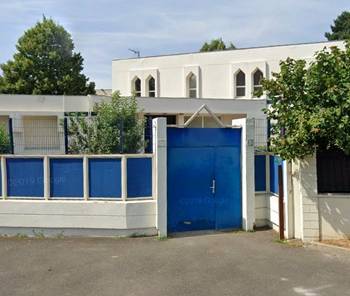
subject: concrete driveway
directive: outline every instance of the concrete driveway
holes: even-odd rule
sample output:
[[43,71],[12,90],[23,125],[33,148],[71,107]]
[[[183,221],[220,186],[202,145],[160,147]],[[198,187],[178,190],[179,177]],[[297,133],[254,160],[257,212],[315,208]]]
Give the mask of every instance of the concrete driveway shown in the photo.
[[99,295],[228,295],[304,295],[308,296],[325,295],[350,295],[350,252],[322,247],[292,247],[275,241],[275,234],[271,231],[261,231],[254,233],[222,233],[173,238],[162,241],[152,238],[91,239],[87,238],[42,239],[0,238],[0,295],[36,295],[72,295],[76,296]]

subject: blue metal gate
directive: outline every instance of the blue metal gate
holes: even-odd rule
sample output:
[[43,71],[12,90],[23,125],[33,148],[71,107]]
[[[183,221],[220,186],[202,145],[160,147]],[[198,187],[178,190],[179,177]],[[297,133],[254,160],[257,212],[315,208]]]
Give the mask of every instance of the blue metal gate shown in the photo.
[[241,177],[241,130],[228,128],[168,128],[167,132],[168,144],[167,168],[168,188],[168,232],[174,232],[196,230],[240,228],[242,224]]

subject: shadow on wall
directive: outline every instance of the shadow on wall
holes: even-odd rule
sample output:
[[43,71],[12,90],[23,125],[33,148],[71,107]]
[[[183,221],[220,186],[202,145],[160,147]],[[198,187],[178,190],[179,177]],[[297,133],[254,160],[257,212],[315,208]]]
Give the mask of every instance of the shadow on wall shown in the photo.
[[343,195],[345,196],[319,197],[319,203],[321,219],[321,227],[322,239],[329,239],[350,238],[350,195]]

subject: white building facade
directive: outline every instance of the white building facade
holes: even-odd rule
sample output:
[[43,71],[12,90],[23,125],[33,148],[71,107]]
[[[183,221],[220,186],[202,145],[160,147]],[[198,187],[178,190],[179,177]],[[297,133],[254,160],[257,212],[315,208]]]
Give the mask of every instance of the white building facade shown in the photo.
[[336,41],[294,45],[287,45],[241,49],[221,51],[192,53],[116,60],[112,61],[112,91],[119,90],[122,95],[130,95],[135,92],[142,97],[183,98],[188,97],[214,99],[247,99],[251,100],[262,99],[254,97],[254,91],[260,87],[260,77],[271,78],[271,72],[279,72],[279,62],[288,58],[301,59],[311,61],[315,53],[325,47],[337,46],[342,47],[342,42]]
[[[272,72],[279,72],[279,63],[289,57],[311,61],[315,53],[325,47],[338,46],[343,46],[342,42],[321,42],[307,44],[274,46],[210,52],[202,52],[116,60],[112,61],[112,90],[127,96],[134,94],[138,97],[166,99],[209,99],[213,101],[217,99],[229,101],[232,106],[239,104],[243,106],[243,110],[225,112],[216,115],[228,126],[234,118],[253,117],[257,119],[266,119],[260,105],[266,102],[266,96],[257,98],[254,93],[261,88],[261,78],[272,78]],[[176,124],[180,125],[184,124],[194,110],[190,110],[179,113],[170,108],[162,111],[161,115],[176,115]],[[191,126],[196,127],[211,127],[214,123],[205,117],[196,119]],[[184,108],[192,103],[181,100],[181,104]],[[156,112],[144,112],[149,114],[160,115]],[[174,123],[175,119],[170,122]]]

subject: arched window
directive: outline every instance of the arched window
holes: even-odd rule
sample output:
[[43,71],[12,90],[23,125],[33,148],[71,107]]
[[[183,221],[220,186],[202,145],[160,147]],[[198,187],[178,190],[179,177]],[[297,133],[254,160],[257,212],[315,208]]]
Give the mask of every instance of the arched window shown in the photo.
[[258,69],[254,72],[253,77],[253,94],[258,91],[260,91],[262,89],[262,85],[261,83],[263,78],[263,74],[261,70]]
[[152,76],[150,76],[147,81],[147,92],[149,97],[155,97],[156,93],[155,80]]
[[133,84],[132,86],[134,94],[137,97],[141,97],[141,79],[137,77],[135,77],[132,84]]
[[191,98],[196,98],[197,96],[197,79],[195,74],[191,73],[190,74],[188,77],[188,96]]
[[244,97],[246,94],[246,82],[245,73],[241,70],[240,70],[236,73],[235,78],[235,96],[238,97]]

